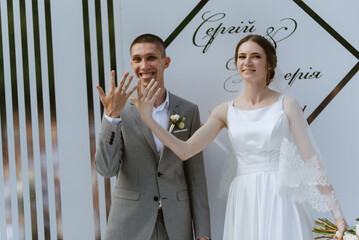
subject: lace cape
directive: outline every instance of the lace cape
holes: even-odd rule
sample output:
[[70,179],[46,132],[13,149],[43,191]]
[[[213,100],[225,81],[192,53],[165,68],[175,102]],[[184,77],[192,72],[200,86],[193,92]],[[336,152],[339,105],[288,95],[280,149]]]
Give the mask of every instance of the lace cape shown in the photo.
[[279,169],[278,176],[279,174],[279,181],[278,190],[279,194],[289,194],[293,201],[302,202],[307,202],[314,209],[320,212],[332,211],[334,218],[343,219],[343,215],[338,202],[333,188],[331,184],[326,169],[317,154],[307,160],[303,160],[295,144],[284,137],[280,150]]

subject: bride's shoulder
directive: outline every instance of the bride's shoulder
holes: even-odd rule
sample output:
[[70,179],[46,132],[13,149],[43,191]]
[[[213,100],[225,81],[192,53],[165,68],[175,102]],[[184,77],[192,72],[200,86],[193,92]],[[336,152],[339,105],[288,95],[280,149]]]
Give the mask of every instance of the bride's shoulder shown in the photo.
[[229,102],[223,102],[225,103],[221,103],[221,104],[216,106],[213,111],[213,112],[217,111],[215,112],[227,112],[229,104]]
[[228,104],[229,106],[228,102],[225,102],[221,104],[216,106],[213,110],[211,114],[214,117],[218,118],[222,120],[225,120],[227,118]]
[[288,96],[284,96],[283,101],[283,109],[289,119],[293,117],[291,116],[298,116],[298,114],[302,114],[302,110],[298,102],[294,97]]
[[284,107],[292,107],[299,106],[298,101],[293,97],[286,95],[284,95],[283,98],[283,103]]

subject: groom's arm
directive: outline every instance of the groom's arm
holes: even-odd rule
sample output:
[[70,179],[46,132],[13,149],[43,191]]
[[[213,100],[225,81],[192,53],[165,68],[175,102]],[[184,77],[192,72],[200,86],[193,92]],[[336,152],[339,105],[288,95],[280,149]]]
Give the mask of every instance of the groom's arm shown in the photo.
[[108,178],[114,176],[116,176],[118,172],[122,162],[123,144],[123,140],[121,130],[121,122],[117,125],[111,122],[104,117],[102,122],[101,131],[98,139],[95,156],[95,167],[98,173],[103,176]]
[[[123,142],[121,131],[121,123],[118,125],[112,123],[104,116],[102,123],[101,131],[96,149],[95,160],[95,167],[99,174],[105,177],[111,177],[117,175],[122,162]],[[129,76],[128,72],[124,73],[123,77],[116,86],[115,75],[115,71],[112,69],[110,76],[110,87],[107,96],[101,86],[97,85],[96,87],[99,93],[99,96],[104,108],[105,113],[111,118],[120,118],[124,108],[130,95],[137,89],[137,84],[129,91],[127,91],[134,76]]]
[[[205,172],[204,167],[203,157],[203,153],[201,152],[184,162],[184,165],[190,199],[193,222],[195,235],[197,239],[199,238],[210,239],[210,215],[208,201],[207,188]],[[190,137],[200,126],[200,120],[198,108],[196,105],[193,110],[193,116],[191,126],[189,130],[190,132]]]

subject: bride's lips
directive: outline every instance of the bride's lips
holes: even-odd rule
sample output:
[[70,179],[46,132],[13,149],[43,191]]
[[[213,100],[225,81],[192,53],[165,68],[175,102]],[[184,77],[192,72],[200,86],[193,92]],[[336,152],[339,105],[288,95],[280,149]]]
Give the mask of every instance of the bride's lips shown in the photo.
[[243,69],[242,72],[255,72],[257,70],[253,69]]

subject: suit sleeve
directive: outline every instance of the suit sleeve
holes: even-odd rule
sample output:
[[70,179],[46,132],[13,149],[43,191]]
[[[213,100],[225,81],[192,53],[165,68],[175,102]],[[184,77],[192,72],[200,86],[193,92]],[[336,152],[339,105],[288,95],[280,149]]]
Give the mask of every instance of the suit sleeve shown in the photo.
[[118,127],[110,122],[105,118],[103,118],[101,129],[98,139],[95,156],[95,167],[98,173],[104,177],[111,177],[116,176],[120,168],[122,163],[123,147],[123,140],[121,130],[121,122]]
[[[200,237],[210,237],[210,213],[209,209],[206,179],[204,165],[203,157],[203,153],[201,152],[184,162],[185,173],[189,191],[192,216],[194,228],[196,239]],[[200,127],[200,120],[198,108],[196,105],[193,112],[193,117],[190,129],[190,136]]]

